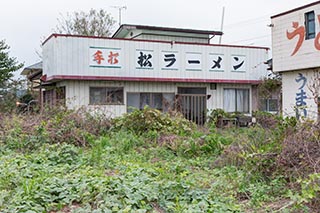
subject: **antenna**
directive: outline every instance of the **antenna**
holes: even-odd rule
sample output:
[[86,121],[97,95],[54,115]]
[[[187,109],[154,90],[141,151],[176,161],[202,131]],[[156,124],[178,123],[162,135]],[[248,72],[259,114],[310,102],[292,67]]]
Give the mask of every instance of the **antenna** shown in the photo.
[[[222,12],[221,26],[220,30],[222,33],[223,29],[224,21],[225,7],[223,7]],[[222,34],[219,38],[219,44],[221,44],[222,40]]]
[[115,8],[119,10],[119,25],[121,25],[121,13],[123,9],[127,9],[127,6],[112,6],[110,7]]

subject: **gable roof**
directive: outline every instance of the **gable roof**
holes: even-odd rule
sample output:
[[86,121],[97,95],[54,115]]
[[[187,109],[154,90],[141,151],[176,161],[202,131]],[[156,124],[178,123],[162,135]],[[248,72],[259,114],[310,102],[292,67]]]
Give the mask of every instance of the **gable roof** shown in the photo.
[[174,28],[164,27],[150,26],[142,25],[138,25],[122,24],[118,29],[112,36],[112,38],[121,38],[125,37],[129,30],[141,30],[154,31],[163,32],[180,33],[197,34],[202,36],[207,35],[211,35],[215,36],[216,35],[220,36],[224,34],[220,31],[199,30],[191,29]]

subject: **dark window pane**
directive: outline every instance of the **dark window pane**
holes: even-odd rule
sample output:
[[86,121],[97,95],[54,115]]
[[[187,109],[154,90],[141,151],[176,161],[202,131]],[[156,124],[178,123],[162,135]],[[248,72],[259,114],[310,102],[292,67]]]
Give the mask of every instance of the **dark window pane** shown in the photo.
[[181,94],[206,94],[206,88],[189,88],[179,87],[178,89],[178,93]]
[[142,109],[146,106],[148,106],[146,105],[150,106],[150,93],[141,93],[140,96],[140,109]]
[[278,110],[278,100],[276,99],[269,99],[269,110],[267,111],[273,112],[277,112]]
[[123,89],[121,88],[107,88],[107,103],[110,104],[123,104]]
[[93,105],[97,105],[106,104],[106,89],[104,88],[90,88],[90,104]]
[[151,107],[157,109],[162,110],[163,107],[162,104],[163,106],[162,101],[162,94],[160,93],[154,93],[153,92],[152,97]]
[[305,13],[305,24],[306,36],[305,34],[306,39],[310,39],[315,38],[315,16],[314,11],[310,11],[312,12]]
[[135,109],[139,109],[140,105],[140,93],[127,93],[127,112],[132,112],[134,108]]
[[123,104],[123,88],[115,88],[109,87],[111,88],[103,87],[91,87],[89,92],[90,98],[89,103],[92,105],[98,105],[117,104]]

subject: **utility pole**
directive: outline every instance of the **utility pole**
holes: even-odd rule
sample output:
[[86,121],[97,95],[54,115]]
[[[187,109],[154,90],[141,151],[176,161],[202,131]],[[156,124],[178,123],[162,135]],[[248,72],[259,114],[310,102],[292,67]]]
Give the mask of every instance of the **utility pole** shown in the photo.
[[115,8],[119,10],[119,25],[121,25],[121,13],[123,9],[127,9],[127,7],[125,6],[112,6],[110,7]]

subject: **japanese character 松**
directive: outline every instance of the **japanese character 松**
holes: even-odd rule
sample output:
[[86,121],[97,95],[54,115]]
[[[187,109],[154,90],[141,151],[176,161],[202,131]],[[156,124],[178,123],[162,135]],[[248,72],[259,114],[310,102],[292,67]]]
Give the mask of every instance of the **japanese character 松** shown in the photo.
[[152,56],[151,54],[147,54],[149,55],[142,53],[144,52],[140,52],[140,57],[139,55],[137,63],[141,66],[139,67],[152,67],[152,65],[151,61],[149,61],[150,58],[151,60]]

